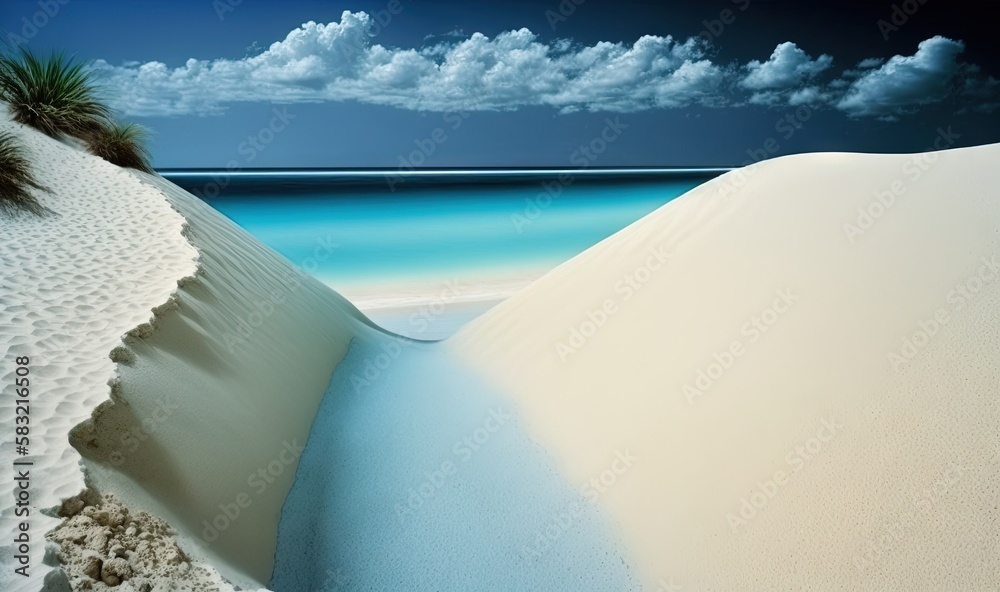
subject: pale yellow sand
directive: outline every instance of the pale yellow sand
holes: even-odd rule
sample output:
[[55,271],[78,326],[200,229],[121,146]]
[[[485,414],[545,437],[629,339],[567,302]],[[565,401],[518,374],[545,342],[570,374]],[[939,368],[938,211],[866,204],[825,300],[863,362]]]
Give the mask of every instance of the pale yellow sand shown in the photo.
[[463,329],[451,343],[457,353],[494,378],[517,401],[535,439],[555,455],[570,478],[582,485],[598,479],[597,503],[614,517],[649,590],[987,590],[1000,586],[1000,271],[1000,184],[995,180],[1000,144],[921,156],[818,154],[783,158],[725,175],[675,201],[563,265]]

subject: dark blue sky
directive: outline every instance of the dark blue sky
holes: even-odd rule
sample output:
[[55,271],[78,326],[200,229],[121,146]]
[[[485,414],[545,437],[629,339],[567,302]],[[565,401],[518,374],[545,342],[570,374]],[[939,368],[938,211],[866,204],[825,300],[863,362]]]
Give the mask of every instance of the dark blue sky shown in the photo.
[[[665,166],[729,165],[772,155],[825,150],[905,152],[929,149],[941,128],[951,128],[955,146],[1000,142],[1000,88],[996,34],[987,28],[995,3],[948,0],[873,2],[727,0],[636,2],[594,0],[502,1],[382,0],[378,1],[150,0],[4,0],[0,5],[0,22],[7,36],[43,52],[57,47],[95,64],[113,104],[123,115],[152,129],[155,164],[160,167],[396,167],[406,163],[435,167],[468,166]],[[600,154],[580,152],[580,146],[604,147]]]

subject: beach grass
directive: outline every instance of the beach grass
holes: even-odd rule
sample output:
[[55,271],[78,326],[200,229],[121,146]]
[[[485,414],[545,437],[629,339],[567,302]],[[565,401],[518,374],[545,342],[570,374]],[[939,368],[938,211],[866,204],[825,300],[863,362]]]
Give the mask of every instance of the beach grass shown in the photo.
[[25,211],[40,215],[47,211],[30,192],[29,188],[44,190],[43,186],[36,181],[22,147],[10,133],[0,133],[0,214],[12,215],[20,211]]
[[66,57],[63,53],[53,53],[46,57],[40,57],[25,47],[0,53],[0,98],[7,103],[14,121],[30,126],[52,137],[71,136],[83,140],[93,154],[119,166],[151,173],[150,154],[144,145],[150,133],[144,128],[133,123],[122,123],[114,119],[111,109],[102,102],[99,88],[85,64]]
[[147,129],[134,123],[125,123],[110,121],[88,137],[87,140],[92,153],[118,166],[135,169],[148,173],[154,172],[150,163],[150,155],[145,145],[149,133]]
[[84,139],[88,135],[98,131],[111,116],[111,110],[100,101],[98,88],[84,64],[71,59],[60,53],[53,53],[46,57],[40,57],[26,47],[0,54],[0,98],[7,102],[14,121],[36,128],[50,137],[58,137],[64,134]]

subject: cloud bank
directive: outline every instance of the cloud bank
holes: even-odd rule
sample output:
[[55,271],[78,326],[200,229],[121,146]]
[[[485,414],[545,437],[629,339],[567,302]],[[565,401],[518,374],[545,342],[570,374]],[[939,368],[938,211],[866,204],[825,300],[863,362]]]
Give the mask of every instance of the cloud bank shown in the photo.
[[188,60],[183,66],[171,68],[161,62],[131,63],[117,66],[98,60],[93,69],[107,82],[115,108],[131,116],[215,115],[237,102],[289,103],[354,101],[418,111],[499,111],[546,105],[564,113],[580,111],[628,112],[696,106],[717,107],[752,105],[791,106],[810,104],[838,109],[850,117],[893,118],[935,103],[955,102],[956,109],[989,111],[998,107],[998,81],[979,72],[976,66],[958,61],[965,44],[939,36],[922,42],[914,55],[866,59],[852,69],[833,75],[834,57],[825,54],[814,58],[790,41],[777,46],[768,60],[720,65],[712,60],[711,47],[702,39],[677,40],[671,37],[644,36],[632,44],[601,42],[587,47],[564,39],[546,43],[528,29],[504,32],[491,39],[480,33],[456,38],[457,30],[438,42],[418,48],[388,48],[373,42],[371,17],[363,12],[346,11],[339,22],[303,24],[259,54],[236,60]]

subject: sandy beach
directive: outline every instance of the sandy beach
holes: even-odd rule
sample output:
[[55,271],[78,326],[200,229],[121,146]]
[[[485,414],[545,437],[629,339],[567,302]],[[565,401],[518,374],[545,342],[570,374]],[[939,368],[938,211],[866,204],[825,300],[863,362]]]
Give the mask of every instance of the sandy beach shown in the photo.
[[1000,591],[1000,337],[1000,65],[990,11],[980,2],[721,2],[516,3],[390,0],[361,7],[307,0],[182,2],[4,0],[0,32],[0,592],[752,592]]
[[[676,200],[485,311],[434,351],[481,376],[518,416],[517,430],[544,448],[565,486],[614,527],[634,576],[649,590],[671,581],[690,589],[735,588],[753,579],[804,587],[837,580],[843,589],[925,584],[951,588],[997,580],[994,498],[998,457],[987,444],[999,419],[992,369],[998,350],[995,332],[1000,215],[987,171],[999,153],[996,145],[920,156],[817,154],[785,158],[725,175]],[[122,278],[94,292],[38,281],[7,290],[5,313],[38,320],[11,333],[6,348],[32,357],[39,375],[39,415],[51,414],[34,455],[49,494],[31,501],[36,511],[57,507],[84,489],[115,494],[130,510],[164,518],[174,534],[168,535],[213,586],[264,587],[270,578],[280,513],[322,398],[345,396],[327,388],[359,364],[340,365],[350,343],[402,343],[373,325],[350,302],[301,272],[188,194],[155,177],[123,172],[24,127],[8,124],[43,168],[51,192],[43,199],[58,214],[26,225],[7,222],[6,261],[26,277]],[[375,315],[402,317],[430,301],[380,302]],[[398,362],[393,379],[429,384],[414,364]],[[48,235],[52,249],[31,256],[15,246]],[[906,166],[918,159],[929,164],[919,180],[905,181]],[[458,307],[494,304],[482,290],[483,299],[456,299]],[[429,355],[417,344],[401,350],[400,359]],[[884,190],[905,189],[887,204]]]
[[483,314],[546,273],[546,269],[523,269],[507,273],[495,272],[490,278],[456,278],[447,280],[406,283],[371,284],[348,286],[339,291],[377,325],[392,333],[421,341],[438,341],[451,336],[469,321]]

